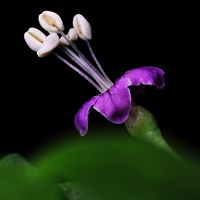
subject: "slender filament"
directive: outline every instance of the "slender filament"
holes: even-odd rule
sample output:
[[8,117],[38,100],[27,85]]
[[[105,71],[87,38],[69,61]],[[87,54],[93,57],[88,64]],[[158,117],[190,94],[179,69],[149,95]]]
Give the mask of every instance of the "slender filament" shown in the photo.
[[69,62],[59,55],[53,51],[52,52],[53,54],[62,61],[75,71],[83,77],[88,81],[101,93],[105,92],[101,89],[103,88],[101,88],[91,79],[81,71]]
[[96,57],[88,40],[86,40],[87,45],[92,56],[99,69],[101,72],[111,85],[113,85],[112,81],[111,81],[104,71]]
[[97,81],[100,86],[104,85],[105,90],[106,90],[110,87],[110,83],[109,85],[108,82],[103,76],[89,61],[80,51],[75,44],[68,39],[65,34],[61,31],[60,33],[66,40],[77,53],[81,59],[82,59],[85,64],[85,66],[87,69],[91,71],[93,78]]

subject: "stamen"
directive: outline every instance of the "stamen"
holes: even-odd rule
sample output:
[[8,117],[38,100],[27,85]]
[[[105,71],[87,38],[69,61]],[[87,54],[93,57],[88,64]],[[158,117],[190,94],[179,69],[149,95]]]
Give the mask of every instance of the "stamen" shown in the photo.
[[101,85],[103,84],[106,88],[106,89],[110,88],[110,84],[108,84],[108,82],[102,75],[88,60],[80,51],[74,43],[69,40],[63,32],[62,30],[60,33],[66,40],[77,53],[81,58],[85,64],[85,67],[92,73],[91,76]]
[[113,84],[112,82],[106,74],[98,61],[95,55],[89,42],[89,40],[85,40],[89,49],[90,52],[93,58],[99,69],[104,76],[107,80],[109,83],[111,87]]
[[[70,48],[65,45],[64,46],[61,42],[60,44],[64,49],[65,50],[64,53],[66,53],[66,50],[70,55],[71,53],[71,56],[75,57],[73,58],[77,60],[84,65],[84,61],[83,63],[82,59],[79,59],[81,58],[77,56]],[[85,70],[85,69],[84,68],[84,70]]]
[[79,74],[92,84],[100,93],[103,93],[104,92],[95,82],[82,72],[69,62],[59,55],[53,51],[52,52],[55,56],[66,64]]
[[[75,62],[87,73],[94,78],[93,73],[91,73],[92,71],[85,67],[85,64],[82,59],[81,59],[72,51],[67,47],[61,44],[61,46],[57,46],[63,51],[64,51],[65,54],[71,59]],[[108,90],[107,89],[104,85],[98,82],[97,82],[103,90],[104,91]]]
[[55,20],[52,18],[51,18],[45,14],[44,13],[43,17],[50,26],[53,26],[57,28]]

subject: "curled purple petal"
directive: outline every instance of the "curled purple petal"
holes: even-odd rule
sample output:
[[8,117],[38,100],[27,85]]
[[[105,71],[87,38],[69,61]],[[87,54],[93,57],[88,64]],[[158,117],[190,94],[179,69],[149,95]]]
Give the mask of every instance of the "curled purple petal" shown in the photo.
[[145,67],[141,67],[130,70],[125,73],[121,78],[128,78],[130,79],[132,83],[131,85],[139,86],[141,83],[145,85],[155,85],[157,88],[162,89],[165,85],[164,76],[163,78],[164,72],[164,71],[159,68],[152,66],[143,66]]
[[130,110],[131,104],[131,95],[128,86],[132,85],[130,79],[119,79],[116,83],[99,97],[93,106],[93,108],[99,112],[106,118],[110,121],[114,123],[118,123],[119,124],[124,122],[127,118]]
[[91,106],[93,106],[96,101],[99,97],[100,96],[94,96],[85,103],[83,105],[79,110],[76,115],[75,118],[74,123],[75,121],[75,125],[77,129],[83,137],[85,135],[88,129],[88,117]]

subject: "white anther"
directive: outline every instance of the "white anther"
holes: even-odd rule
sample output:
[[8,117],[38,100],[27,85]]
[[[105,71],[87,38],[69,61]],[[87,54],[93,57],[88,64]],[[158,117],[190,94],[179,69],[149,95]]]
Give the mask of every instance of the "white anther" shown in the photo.
[[[62,36],[60,39],[60,43],[64,44],[65,45],[69,45],[69,44],[66,39]],[[67,34],[66,37],[70,40],[69,36]]]
[[52,52],[52,50],[56,48],[59,44],[59,38],[57,34],[56,33],[52,33],[48,35],[40,48],[37,52],[37,55],[40,57],[44,57],[48,55],[48,54]]
[[71,41],[74,41],[78,39],[78,35],[75,29],[74,28],[70,28],[69,33],[68,31],[68,35]]
[[91,27],[88,21],[80,14],[76,14],[73,19],[73,25],[75,29],[76,30],[79,37],[84,40],[91,40],[92,38],[92,32]]
[[28,46],[34,51],[38,51],[39,49],[42,45],[42,44],[46,38],[46,35],[38,29],[34,28],[29,28],[29,29],[26,33],[25,31],[24,38]]
[[[75,29],[73,28],[71,28],[66,36],[69,40],[74,41],[78,39],[78,35]],[[70,45],[69,44],[63,36],[60,38],[60,42],[66,45]]]
[[62,20],[59,15],[54,12],[48,11],[43,11],[39,16],[39,22],[42,27],[49,32],[59,33],[59,32],[64,30],[64,26]]

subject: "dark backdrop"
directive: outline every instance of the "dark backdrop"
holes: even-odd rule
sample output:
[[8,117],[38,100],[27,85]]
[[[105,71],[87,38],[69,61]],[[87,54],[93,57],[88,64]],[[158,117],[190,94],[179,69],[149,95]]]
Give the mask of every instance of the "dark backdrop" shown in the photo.
[[[90,3],[89,2],[58,2],[58,5],[43,5],[39,2],[26,7],[16,3],[16,9],[9,10],[10,18],[6,14],[1,33],[2,38],[1,65],[1,101],[1,129],[0,152],[4,153],[17,152],[27,155],[41,145],[67,134],[79,134],[74,127],[74,116],[82,104],[92,96],[98,93],[89,83],[52,55],[45,58],[38,58],[35,52],[29,49],[24,40],[23,35],[31,26],[41,29],[38,20],[38,15],[45,10],[54,11],[60,15],[67,31],[72,27],[72,19],[75,14],[79,13],[86,17],[92,26],[93,36],[91,44],[97,57],[107,74],[113,81],[129,69],[146,65],[156,66],[164,70],[166,85],[163,90],[158,90],[154,87],[148,87],[145,93],[137,98],[137,102],[151,111],[155,116],[166,138],[173,138],[176,142],[184,145],[189,149],[199,152],[198,107],[198,68],[199,62],[195,62],[196,56],[196,30],[194,5],[162,4],[128,3],[124,2],[111,4],[103,3],[102,1]],[[90,114],[89,125],[99,127],[119,126],[110,123],[95,111]],[[89,55],[85,43],[79,40],[77,44],[85,55]]]

